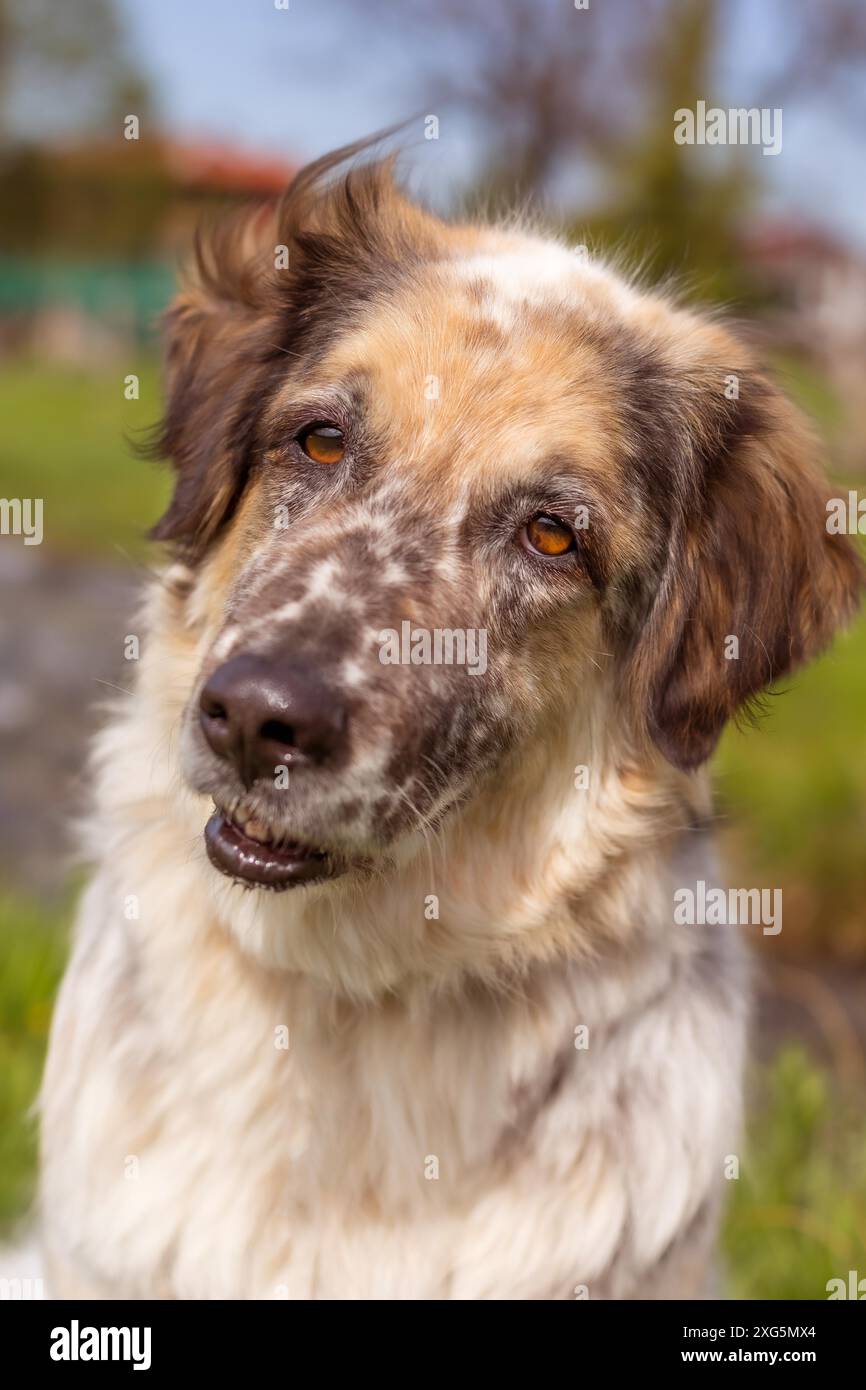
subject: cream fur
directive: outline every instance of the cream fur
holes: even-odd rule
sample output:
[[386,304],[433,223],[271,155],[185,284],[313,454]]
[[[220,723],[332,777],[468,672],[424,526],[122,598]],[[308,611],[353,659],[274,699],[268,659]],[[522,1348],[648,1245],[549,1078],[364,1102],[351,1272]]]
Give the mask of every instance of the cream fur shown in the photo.
[[[673,928],[672,887],[685,873],[676,860],[686,837],[684,804],[705,799],[702,783],[658,763],[647,781],[633,784],[616,767],[615,695],[600,677],[570,717],[449,823],[433,843],[410,841],[389,873],[360,887],[340,883],[278,896],[244,892],[218,876],[204,858],[200,831],[210,808],[178,779],[176,749],[181,711],[216,628],[204,610],[208,569],[190,600],[157,583],[149,599],[137,692],[115,714],[97,749],[97,808],[89,829],[97,870],[81,906],[71,963],[58,1002],[43,1093],[42,1222],[52,1293],[63,1297],[527,1299],[589,1297],[700,1296],[706,1289],[716,1211],[725,1192],[724,1157],[736,1151],[745,1006],[739,945],[730,928]],[[549,773],[580,762],[606,771],[586,793]],[[440,898],[440,920],[425,920],[425,895]],[[578,1025],[589,1026],[589,1050],[573,1047]],[[138,919],[124,915],[129,894],[138,898]],[[274,1045],[281,1026],[289,1028],[289,1050]]]

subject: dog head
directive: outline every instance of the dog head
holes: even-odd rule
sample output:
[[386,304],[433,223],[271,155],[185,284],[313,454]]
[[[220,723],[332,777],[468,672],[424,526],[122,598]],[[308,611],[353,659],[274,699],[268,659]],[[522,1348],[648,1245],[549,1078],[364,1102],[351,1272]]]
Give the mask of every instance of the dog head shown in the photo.
[[226,226],[198,247],[197,268],[168,315],[168,405],[160,446],[176,466],[175,496],[155,535],[174,544],[192,573],[202,637],[198,672],[186,704],[181,756],[187,783],[216,803],[206,831],[209,856],[220,870],[251,885],[285,889],[393,862],[420,835],[530,762],[571,783],[574,729],[599,753],[691,771],[708,759],[726,721],[765,687],[819,650],[854,609],[862,576],[848,541],[828,533],[812,440],[796,413],[724,327],[638,290],[583,254],[518,231],[445,225],[414,206],[397,190],[385,163],[335,176],[333,157],[302,173],[278,208]]

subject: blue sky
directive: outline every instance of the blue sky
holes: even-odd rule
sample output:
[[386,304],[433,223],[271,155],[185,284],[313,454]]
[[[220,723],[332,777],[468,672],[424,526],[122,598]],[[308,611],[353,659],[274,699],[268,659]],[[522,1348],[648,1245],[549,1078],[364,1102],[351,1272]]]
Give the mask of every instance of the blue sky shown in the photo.
[[[419,49],[401,43],[386,23],[373,23],[363,0],[289,0],[289,11],[277,10],[273,0],[119,0],[135,55],[156,82],[163,123],[178,136],[221,140],[302,160],[411,115],[428,95],[419,81]],[[862,135],[840,111],[832,91],[807,104],[785,105],[783,152],[775,159],[755,154],[768,181],[768,207],[782,214],[793,211],[831,225],[866,248],[866,159]],[[786,41],[784,10],[768,0],[732,0],[723,7],[722,46],[715,90],[706,94],[712,104],[752,106],[756,80]],[[439,141],[425,141],[412,142],[414,182],[435,202],[446,201],[451,190],[468,179],[481,152],[477,134],[465,117],[432,103],[441,121]],[[466,61],[457,44],[446,55],[457,67]],[[444,45],[444,35],[433,31],[417,42]]]

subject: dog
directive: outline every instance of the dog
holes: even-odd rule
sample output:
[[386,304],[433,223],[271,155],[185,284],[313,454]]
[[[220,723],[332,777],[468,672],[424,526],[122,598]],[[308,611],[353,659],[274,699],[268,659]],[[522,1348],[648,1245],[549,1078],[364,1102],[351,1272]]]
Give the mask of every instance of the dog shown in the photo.
[[385,160],[348,150],[304,169],[278,205],[225,221],[206,235],[166,321],[166,412],[155,450],[175,467],[174,497],[154,533],[171,551],[145,598],[134,692],[116,708],[94,751],[95,807],[85,834],[93,865],[54,1019],[41,1099],[41,1224],[50,1290],[58,1297],[214,1299],[607,1299],[705,1297],[715,1288],[715,1234],[738,1133],[750,986],[737,929],[675,923],[676,888],[714,879],[707,763],[726,722],[748,710],[763,689],[820,651],[856,609],[864,576],[849,540],[828,533],[815,442],[798,414],[730,328],[525,225],[450,225],[413,203]]

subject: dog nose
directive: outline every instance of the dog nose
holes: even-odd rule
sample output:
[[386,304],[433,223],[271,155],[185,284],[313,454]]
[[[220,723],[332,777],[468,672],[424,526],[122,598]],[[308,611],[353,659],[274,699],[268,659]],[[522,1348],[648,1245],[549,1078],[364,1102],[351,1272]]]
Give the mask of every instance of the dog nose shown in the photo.
[[336,756],[344,747],[347,722],[346,707],[316,676],[281,659],[244,653],[220,666],[205,684],[200,697],[200,723],[207,742],[217,755],[233,761],[246,788],[259,778],[273,779],[278,766],[319,765]]

